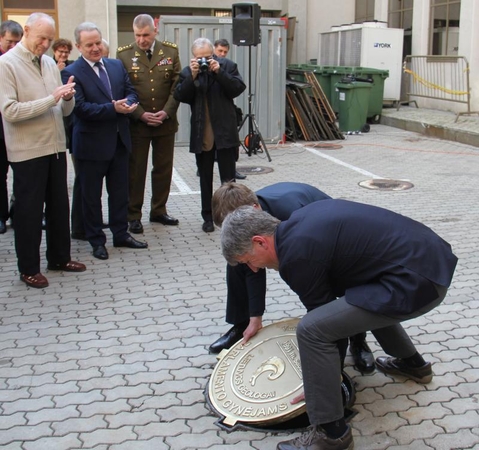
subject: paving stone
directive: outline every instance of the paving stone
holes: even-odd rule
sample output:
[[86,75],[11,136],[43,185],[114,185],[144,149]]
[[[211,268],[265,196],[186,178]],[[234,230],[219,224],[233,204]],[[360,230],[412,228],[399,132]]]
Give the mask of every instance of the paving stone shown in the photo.
[[113,401],[109,402],[103,401],[98,401],[83,405],[78,405],[77,409],[80,411],[82,418],[90,418],[94,416],[99,414],[106,415],[111,415],[126,411],[129,411],[133,408],[128,404],[127,399],[120,399]]
[[16,441],[23,442],[28,441],[32,441],[46,437],[50,436],[52,435],[52,431],[48,424],[44,423],[34,426],[16,426],[11,428],[5,433],[0,433],[0,446],[10,444]]
[[451,410],[448,408],[449,404],[448,402],[446,407],[438,403],[434,403],[427,406],[421,406],[412,408],[407,411],[397,413],[402,417],[406,419],[410,424],[418,424],[425,420],[433,420],[437,423],[436,419],[440,419],[446,416],[451,415]]
[[143,410],[145,411],[131,412],[123,412],[117,413],[113,415],[107,416],[105,418],[111,428],[119,428],[130,425],[135,426],[139,426],[159,422],[160,420],[159,416],[155,414],[155,410]]
[[[6,233],[0,241],[0,413],[8,441],[0,445],[7,450],[55,450],[88,448],[98,450],[225,448],[274,450],[278,442],[300,434],[256,431],[226,432],[215,423],[218,419],[205,405],[204,390],[217,359],[208,353],[208,346],[231,327],[225,322],[225,263],[220,253],[219,231],[209,234],[202,233],[195,159],[184,146],[175,149],[175,173],[168,205],[169,212],[180,219],[180,227],[167,227],[147,222],[151,186],[147,183],[144,214],[145,238],[150,248],[144,252],[113,248],[108,234],[109,261],[99,261],[92,257],[88,243],[72,241],[72,257],[88,264],[88,271],[78,275],[48,272],[50,287],[39,292],[25,287],[18,280],[12,233]],[[432,363],[435,376],[429,385],[420,385],[401,377],[390,377],[378,372],[363,376],[353,369],[351,356],[346,357],[346,370],[356,383],[357,397],[352,424],[356,450],[395,449],[462,449],[479,447],[479,432],[475,432],[474,421],[478,403],[479,337],[479,179],[476,172],[478,149],[376,124],[368,134],[347,137],[336,151],[317,149],[314,143],[271,147],[272,163],[240,153],[240,164],[270,165],[274,172],[260,176],[250,176],[243,182],[253,190],[283,180],[310,182],[336,197],[384,206],[426,223],[452,244],[459,261],[452,285],[444,302],[430,313],[403,324],[420,352]],[[304,308],[275,271],[268,272],[267,308],[263,324],[304,315]],[[365,179],[364,172],[412,180],[415,188],[402,192],[375,192],[360,188],[357,184]],[[376,357],[385,354],[369,332],[368,341]],[[215,169],[215,188],[221,184]],[[44,240],[40,248],[43,262],[45,251]],[[67,426],[77,427],[81,431],[69,432]],[[74,170],[69,170],[70,189]],[[427,110],[422,110],[423,120],[427,119]],[[183,184],[176,184],[175,177],[180,177]],[[479,118],[473,118],[477,130]],[[183,192],[184,185],[193,193]]]
[[477,446],[477,442],[478,436],[474,434],[469,430],[460,430],[456,433],[450,434],[443,434],[439,435],[432,439],[425,439],[426,444],[431,446],[434,450],[463,450],[472,448]]
[[450,415],[443,418],[444,419],[435,420],[436,424],[443,427],[448,433],[452,432],[452,433],[456,432],[461,429],[475,429],[479,430],[479,415],[477,411],[468,411],[461,415]]
[[400,445],[409,444],[414,440],[432,438],[439,434],[443,433],[443,429],[435,425],[433,421],[426,420],[416,425],[408,425],[401,427],[396,430],[388,431],[388,434],[397,440]]
[[164,438],[160,437],[156,437],[158,438],[153,438],[148,440],[142,441],[135,440],[133,441],[126,441],[122,443],[109,446],[109,450],[130,450],[133,448],[136,450],[170,450],[170,447],[164,442]]
[[173,448],[184,449],[203,449],[201,448],[209,449],[211,445],[217,444],[221,443],[221,439],[216,432],[211,431],[203,433],[200,434],[196,433],[186,434],[174,437],[168,437],[164,440]]
[[62,395],[56,396],[53,398],[56,406],[61,407],[71,405],[83,405],[91,403],[95,401],[103,400],[104,397],[101,392],[97,390],[92,391],[83,393],[84,392],[78,392]]
[[48,437],[39,439],[33,442],[27,442],[23,444],[22,450],[43,450],[47,449],[64,450],[69,450],[75,448],[81,448],[82,444],[78,437],[77,433],[73,433],[66,436],[60,437]]
[[27,423],[26,414],[23,412],[18,412],[12,414],[6,415],[8,414],[2,414],[1,417],[0,426],[0,430],[7,430],[13,427],[24,425]]
[[364,404],[365,409],[369,410],[376,416],[383,416],[389,412],[396,412],[405,411],[418,404],[407,397],[402,395],[392,399],[382,400],[378,400],[373,403],[368,404]]
[[186,424],[184,420],[163,420],[158,423],[149,424],[144,426],[136,426],[134,429],[135,432],[141,440],[147,440],[153,437],[160,436],[166,437],[169,436],[177,436],[184,435],[188,436],[191,430]]
[[98,415],[88,418],[72,418],[59,422],[55,422],[51,425],[54,430],[54,435],[59,436],[71,433],[78,433],[93,432],[96,430],[106,428],[107,424],[102,416]]

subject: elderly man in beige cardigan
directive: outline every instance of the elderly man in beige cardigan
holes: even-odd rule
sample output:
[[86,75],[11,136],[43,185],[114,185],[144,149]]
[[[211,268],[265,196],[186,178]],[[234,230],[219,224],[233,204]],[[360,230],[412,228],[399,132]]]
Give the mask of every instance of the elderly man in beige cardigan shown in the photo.
[[72,78],[63,86],[59,71],[53,59],[45,55],[55,36],[55,23],[51,17],[43,13],[33,13],[26,21],[22,41],[0,59],[0,108],[4,126],[8,159],[14,174],[13,189],[16,200],[15,207],[15,245],[21,281],[34,288],[46,288],[49,280],[40,272],[40,247],[42,236],[42,211],[45,203],[46,225],[46,236],[48,269],[82,273],[86,269],[85,265],[71,260],[69,224],[69,206],[66,176],[66,145],[63,118],[72,112],[74,105],[74,83]]

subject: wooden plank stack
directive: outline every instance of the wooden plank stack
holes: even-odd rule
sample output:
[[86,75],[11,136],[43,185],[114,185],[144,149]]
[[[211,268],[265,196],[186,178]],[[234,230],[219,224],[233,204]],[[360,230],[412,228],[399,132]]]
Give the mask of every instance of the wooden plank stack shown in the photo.
[[344,139],[344,135],[340,131],[335,122],[335,114],[316,77],[313,72],[304,71],[305,82],[290,80],[287,75],[286,88],[286,133],[289,139],[296,141],[301,140],[310,141],[333,140]]

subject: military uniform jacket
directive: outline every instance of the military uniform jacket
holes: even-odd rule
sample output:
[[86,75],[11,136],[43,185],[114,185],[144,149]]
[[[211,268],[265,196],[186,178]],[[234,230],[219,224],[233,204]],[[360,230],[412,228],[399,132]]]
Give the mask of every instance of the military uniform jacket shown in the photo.
[[[145,52],[134,43],[124,47],[120,47],[117,52],[117,58],[121,60],[139,97],[139,104],[137,109],[131,114],[131,132],[146,135],[164,135],[175,133],[178,129],[176,114],[179,102],[172,97],[181,69],[177,45],[166,41],[161,42],[155,39],[154,51],[150,62]],[[169,117],[161,126],[157,127],[148,126],[139,119],[144,112],[154,113],[165,110]]]

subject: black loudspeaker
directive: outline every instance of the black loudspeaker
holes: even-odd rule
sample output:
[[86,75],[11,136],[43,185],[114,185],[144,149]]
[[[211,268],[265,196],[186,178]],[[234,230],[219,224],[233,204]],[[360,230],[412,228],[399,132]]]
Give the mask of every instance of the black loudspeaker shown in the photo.
[[239,46],[255,46],[259,44],[261,40],[260,37],[260,25],[261,7],[256,3],[237,3],[232,5],[233,29],[233,44]]

